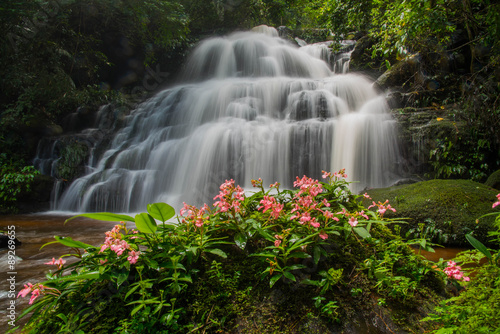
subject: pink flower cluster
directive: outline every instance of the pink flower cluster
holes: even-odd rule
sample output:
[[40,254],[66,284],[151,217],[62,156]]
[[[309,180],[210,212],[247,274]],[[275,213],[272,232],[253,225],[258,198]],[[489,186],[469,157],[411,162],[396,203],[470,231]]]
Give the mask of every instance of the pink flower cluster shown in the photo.
[[197,207],[183,203],[184,205],[180,211],[180,215],[186,217],[181,221],[186,224],[190,223],[194,223],[195,227],[201,228],[207,219],[206,215],[210,213],[210,209],[207,204],[203,204],[205,205],[199,209]]
[[378,210],[377,210],[381,217],[383,217],[384,213],[388,210],[390,210],[394,212],[396,212],[397,211],[393,208],[392,208],[390,204],[387,203],[390,201],[386,200],[383,204],[379,201],[377,205],[374,201],[371,203],[374,203],[367,208],[369,209],[373,207],[378,207]]
[[453,278],[457,280],[462,280],[466,282],[467,282],[471,279],[469,277],[465,277],[462,271],[461,272],[461,267],[456,265],[457,264],[453,261],[448,261],[447,264],[448,265],[444,270],[448,277]]
[[494,204],[493,202],[492,208],[494,208],[499,205],[500,205],[500,193],[496,195],[497,199],[497,200]]
[[239,186],[234,186],[235,181],[232,178],[231,180],[227,180],[220,186],[220,190],[219,195],[215,196],[214,200],[218,199],[218,201],[214,203],[214,206],[219,208],[220,212],[227,212],[231,210],[235,213],[237,212],[241,212],[241,203],[244,199],[244,193],[243,189]]
[[259,207],[258,210],[263,209],[263,213],[267,212],[265,211],[271,210],[271,214],[270,214],[273,219],[278,219],[279,216],[285,205],[277,203],[276,198],[275,198],[271,196],[265,195],[261,201],[260,202],[263,206]]
[[282,242],[283,238],[283,236],[275,234],[277,235],[273,236],[275,237],[274,245],[275,247],[279,247]]
[[[127,249],[128,251],[128,256],[127,260],[132,264],[134,264],[137,262],[140,252],[133,250],[126,240],[123,239],[123,235],[121,232],[122,229],[126,230],[124,225],[117,224],[111,231],[105,232],[106,237],[103,245],[101,246],[100,253],[104,252],[108,248],[115,252],[117,256],[121,256]],[[121,224],[125,224],[122,221]]]
[[57,265],[59,270],[60,269],[61,269],[66,262],[64,259],[60,258],[57,260],[56,261],[54,257],[51,261],[43,264],[52,265]]
[[[299,191],[295,194],[294,199],[293,208],[290,213],[293,213],[289,220],[298,219],[299,224],[308,224],[314,228],[320,228],[321,224],[313,214],[311,213],[318,212],[324,216],[327,220],[330,219],[338,220],[330,211],[322,209],[325,207],[330,207],[330,203],[325,199],[319,202],[314,198],[318,195],[323,192],[323,186],[316,180],[305,176],[300,180],[297,176],[294,186],[296,187],[300,187]],[[321,239],[327,239],[328,235],[323,230],[320,234]]]
[[364,219],[369,220],[369,218],[364,212],[364,210],[360,212],[350,213],[344,208],[343,207],[342,211],[335,213],[338,215],[342,215],[346,218],[348,219],[348,223],[349,223],[351,227],[353,227],[357,226],[359,217],[363,217]]
[[329,178],[330,180],[334,179],[336,181],[342,178],[347,178],[347,174],[345,173],[345,169],[341,169],[339,172],[335,172],[334,171],[333,176],[330,172],[322,171],[322,178],[327,179],[325,178]]
[[42,285],[43,284],[37,284],[33,285],[30,283],[28,283],[24,285],[24,289],[23,289],[18,293],[17,298],[21,297],[25,297],[31,292],[32,294],[30,299],[29,304],[31,304],[41,295],[49,294],[56,295],[60,295],[60,291],[54,288],[47,287]]

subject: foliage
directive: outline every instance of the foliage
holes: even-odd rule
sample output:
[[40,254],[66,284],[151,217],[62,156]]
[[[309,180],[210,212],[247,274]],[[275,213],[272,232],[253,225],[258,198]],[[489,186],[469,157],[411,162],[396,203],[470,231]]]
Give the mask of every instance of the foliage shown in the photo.
[[[440,306],[436,307],[433,314],[422,320],[434,323],[435,327],[434,333],[489,333],[496,332],[500,326],[499,307],[498,302],[500,295],[500,253],[499,249],[490,250],[482,243],[472,236],[468,234],[468,240],[475,250],[463,252],[457,255],[456,261],[470,266],[461,270],[474,275],[473,277],[460,294],[442,302]],[[500,215],[494,213],[497,230],[490,233],[494,243],[500,246]],[[493,206],[500,204],[498,200]],[[499,193],[496,198],[500,198]]]
[[65,145],[60,153],[60,157],[58,161],[57,167],[57,171],[58,177],[66,180],[71,181],[83,173],[79,170],[81,169],[85,159],[88,155],[88,148],[85,144],[74,141]]
[[[175,213],[173,208],[164,203],[148,204],[147,212],[132,216],[109,213],[92,213],[75,216],[67,221],[80,217],[121,222],[106,234],[105,244],[97,247],[59,236],[52,244],[61,244],[71,248],[78,261],[67,266],[61,259],[50,263],[58,266],[58,270],[48,275],[47,281],[34,285],[26,285],[21,295],[32,293],[32,306],[24,311],[23,315],[33,312],[25,329],[39,334],[64,330],[95,332],[156,332],[183,333],[200,329],[226,332],[238,324],[237,317],[243,313],[252,315],[255,308],[262,312],[264,296],[284,290],[286,295],[297,299],[319,317],[339,324],[358,306],[349,304],[348,299],[336,298],[345,292],[367,302],[371,293],[378,294],[395,307],[414,305],[434,294],[427,284],[440,279],[441,274],[420,257],[414,254],[401,239],[392,237],[385,225],[391,222],[383,217],[386,210],[394,210],[387,202],[375,204],[377,211],[365,211],[358,198],[349,191],[344,172],[324,173],[325,183],[305,177],[295,181],[296,190],[280,190],[278,182],[265,189],[261,179],[251,181],[258,190],[249,196],[230,179],[221,185],[212,208],[205,205],[199,208],[184,203],[176,222],[171,221]],[[135,223],[135,228],[128,228],[127,222]],[[288,315],[294,304],[284,311]]]
[[434,170],[433,175],[436,178],[464,178],[479,182],[486,180],[491,168],[490,165],[495,165],[495,162],[490,162],[488,158],[491,151],[491,143],[485,139],[478,139],[474,140],[469,137],[463,139],[461,135],[455,142],[446,137],[444,140],[437,140],[436,148],[430,151],[430,156],[429,160]]
[[0,211],[15,211],[15,204],[20,194],[24,191],[29,191],[34,178],[39,172],[32,166],[24,166],[20,162],[9,160],[5,153],[0,153]]
[[21,155],[22,160],[31,158],[34,152],[33,144],[26,139],[26,133],[35,136],[42,132],[36,128],[48,122],[59,122],[65,116],[82,106],[94,109],[117,98],[117,92],[109,92],[109,88],[121,88],[134,81],[124,82],[120,79],[130,64],[134,64],[134,70],[138,73],[146,66],[165,57],[182,43],[187,33],[188,18],[179,2],[162,0],[134,1],[99,1],[87,0],[65,1],[22,1],[7,1],[0,6],[0,27],[4,33],[0,38],[0,101],[0,124],[3,130],[0,147],[3,152]]

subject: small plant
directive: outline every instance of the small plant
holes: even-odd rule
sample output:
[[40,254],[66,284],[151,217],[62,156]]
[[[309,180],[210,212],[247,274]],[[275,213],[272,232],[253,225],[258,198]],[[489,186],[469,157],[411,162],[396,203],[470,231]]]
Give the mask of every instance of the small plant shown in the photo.
[[30,191],[34,178],[40,173],[32,166],[23,166],[23,162],[17,162],[7,159],[7,155],[1,152],[0,157],[0,210],[12,211],[16,211],[15,204],[19,197],[18,196],[24,191]]

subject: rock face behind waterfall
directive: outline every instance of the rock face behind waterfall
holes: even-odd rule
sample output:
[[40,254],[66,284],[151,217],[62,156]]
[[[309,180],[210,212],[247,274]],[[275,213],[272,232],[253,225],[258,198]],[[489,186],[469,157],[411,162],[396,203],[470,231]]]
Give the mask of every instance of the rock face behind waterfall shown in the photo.
[[378,95],[367,78],[352,74],[335,75],[327,63],[277,37],[254,32],[240,32],[226,37],[212,38],[200,43],[186,63],[183,81],[176,86],[162,91],[139,106],[124,121],[124,126],[111,141],[108,149],[99,160],[92,156],[87,167],[89,174],[75,180],[56,203],[56,209],[78,211],[107,211],[122,212],[142,210],[148,203],[164,201],[178,207],[183,201],[193,204],[210,203],[220,184],[226,179],[233,179],[243,187],[250,187],[252,179],[262,178],[268,184],[278,181],[285,187],[291,187],[296,176],[306,175],[319,178],[322,170],[336,171],[345,168],[350,181],[360,181],[352,184],[353,190],[360,191],[366,188],[390,186],[401,177],[397,173],[400,160],[395,123],[390,114],[384,97]]

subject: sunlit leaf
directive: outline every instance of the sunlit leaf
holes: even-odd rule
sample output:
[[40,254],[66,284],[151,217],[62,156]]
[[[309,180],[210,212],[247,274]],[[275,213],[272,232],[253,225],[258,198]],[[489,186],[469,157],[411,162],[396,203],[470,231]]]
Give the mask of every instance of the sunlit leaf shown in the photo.
[[131,217],[127,215],[117,214],[105,212],[100,212],[102,213],[86,213],[77,215],[66,220],[65,223],[76,218],[81,217],[91,218],[91,219],[103,221],[127,221],[134,222],[134,218]]
[[152,204],[148,204],[147,209],[148,213],[154,218],[160,220],[161,222],[165,222],[171,218],[174,217],[175,213],[175,209],[171,206],[165,203],[156,203]]
[[135,216],[135,223],[137,228],[140,232],[150,234],[155,233],[157,229],[157,225],[156,222],[152,216],[146,213],[140,213]]

